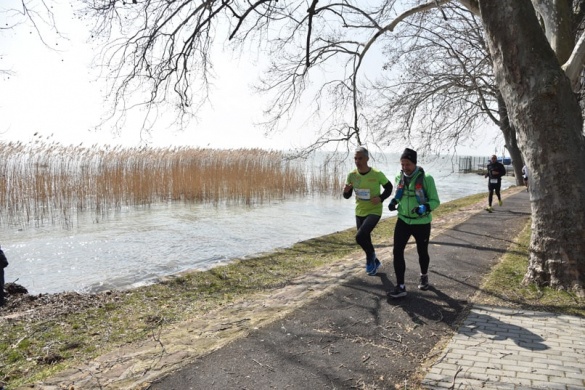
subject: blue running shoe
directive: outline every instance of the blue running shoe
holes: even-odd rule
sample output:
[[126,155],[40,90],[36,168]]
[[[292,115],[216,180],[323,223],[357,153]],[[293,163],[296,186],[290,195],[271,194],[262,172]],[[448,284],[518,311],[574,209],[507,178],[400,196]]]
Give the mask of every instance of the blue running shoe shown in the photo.
[[377,271],[380,267],[381,266],[381,262],[376,258],[372,268],[370,271],[367,271],[368,275],[373,276],[375,276],[377,273]]
[[366,272],[368,275],[372,275],[372,272],[375,272],[376,268],[376,264],[374,263],[367,263],[366,266]]

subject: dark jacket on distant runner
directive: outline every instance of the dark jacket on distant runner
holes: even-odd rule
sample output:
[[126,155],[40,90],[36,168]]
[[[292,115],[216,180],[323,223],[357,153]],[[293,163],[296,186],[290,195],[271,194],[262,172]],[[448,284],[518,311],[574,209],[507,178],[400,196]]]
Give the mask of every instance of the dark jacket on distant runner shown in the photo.
[[488,171],[485,177],[489,177],[488,186],[490,187],[495,186],[499,187],[501,184],[501,178],[506,175],[506,170],[505,166],[501,163],[496,161],[497,162],[490,162],[487,166]]

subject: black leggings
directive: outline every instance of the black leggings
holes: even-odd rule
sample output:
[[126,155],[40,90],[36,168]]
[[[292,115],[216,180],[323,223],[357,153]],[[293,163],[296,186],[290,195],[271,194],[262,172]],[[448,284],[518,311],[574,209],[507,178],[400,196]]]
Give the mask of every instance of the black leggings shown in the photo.
[[357,242],[361,247],[364,251],[368,259],[375,253],[374,247],[372,243],[371,237],[371,233],[381,218],[380,216],[371,214],[364,217],[356,216],[357,233],[355,237]]
[[398,218],[395,226],[393,250],[394,260],[394,268],[398,285],[403,285],[405,281],[405,276],[406,266],[404,253],[407,243],[411,236],[415,238],[418,255],[421,274],[427,274],[429,266],[430,260],[428,249],[431,227],[430,223],[426,224],[410,225],[404,222],[402,219]]
[[488,205],[491,206],[492,206],[493,196],[494,190],[499,201],[501,198],[500,192],[501,184],[491,184],[491,182],[488,186],[489,192],[488,201]]

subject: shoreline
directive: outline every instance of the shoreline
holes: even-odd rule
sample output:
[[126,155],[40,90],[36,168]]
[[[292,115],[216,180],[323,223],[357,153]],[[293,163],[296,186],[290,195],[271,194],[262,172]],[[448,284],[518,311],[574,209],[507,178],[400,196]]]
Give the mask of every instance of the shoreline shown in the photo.
[[[171,208],[163,212],[130,214],[122,220],[117,228],[106,223],[65,234],[59,233],[54,239],[50,231],[41,236],[24,233],[19,236],[7,236],[3,239],[9,250],[9,256],[15,261],[6,269],[7,281],[19,283],[28,289],[31,294],[73,291],[81,293],[117,289],[135,288],[143,284],[152,284],[154,278],[177,273],[195,267],[203,270],[240,258],[255,256],[259,253],[266,253],[275,249],[290,247],[296,243],[354,227],[353,200],[322,198],[318,199],[308,198],[250,210],[240,210],[221,212],[210,210],[204,213],[199,208],[191,209]],[[444,184],[445,190],[442,201],[446,202],[483,192],[485,181],[472,175],[455,175],[447,175]],[[250,221],[256,221],[260,225],[254,228],[251,235],[247,233]],[[382,220],[392,217],[386,208]],[[202,240],[207,244],[204,251],[197,242]],[[140,231],[134,239],[133,231]],[[227,235],[226,239],[219,239],[222,234]],[[279,214],[285,217],[274,218]]]
[[[43,304],[49,304],[51,296],[77,297],[90,296],[97,296],[104,295],[109,296],[143,288],[160,283],[167,283],[177,278],[183,277],[195,273],[204,272],[236,262],[245,259],[232,259],[224,263],[219,264],[214,267],[208,268],[197,268],[189,269],[172,274],[158,277],[151,283],[138,286],[129,285],[124,287],[94,292],[62,291],[53,293],[47,293],[29,294],[27,287],[14,282],[9,282],[5,283],[5,289],[10,290],[5,297],[19,297],[26,296],[30,299],[35,300],[40,299]],[[472,215],[483,210],[480,204],[485,202],[485,200],[481,200],[455,213],[449,213],[438,218],[433,219],[433,228],[431,238],[450,228],[455,224],[460,223],[468,218]],[[502,191],[502,198],[509,197],[524,188],[519,186],[511,186]],[[384,217],[381,221],[395,220],[396,215]],[[4,305],[0,310],[10,311],[13,305]],[[310,241],[325,236],[321,236],[302,241]],[[263,255],[263,253],[259,253],[251,258]],[[326,235],[339,233],[333,232]],[[455,202],[459,199],[447,202]],[[273,252],[278,252],[278,248]],[[375,230],[373,234],[377,233]]]
[[[212,307],[203,314],[191,319],[166,325],[162,322],[152,324],[150,332],[151,336],[114,348],[109,352],[101,353],[96,357],[47,379],[43,383],[59,383],[59,381],[73,381],[77,383],[89,380],[94,373],[92,367],[101,367],[100,373],[103,377],[103,383],[116,380],[116,375],[122,370],[128,371],[129,378],[112,388],[126,388],[130,389],[178,368],[202,355],[218,349],[236,339],[243,337],[251,331],[280,319],[338,286],[340,281],[350,278],[361,272],[361,267],[355,267],[356,263],[361,264],[362,254],[354,249],[352,253],[336,260],[333,265],[329,263],[304,274],[275,289],[262,289],[250,295],[243,295],[234,299],[228,304]],[[94,294],[65,294],[65,305],[60,301],[61,308],[70,304],[72,309],[58,313],[58,317],[66,316],[92,306],[101,305],[118,304],[123,298],[126,292],[114,291],[114,292]],[[449,212],[433,221],[433,237],[483,211],[481,205],[486,201],[482,195],[482,199],[468,206]],[[152,357],[161,353],[161,345],[164,352],[164,366],[157,370],[149,369],[149,375],[137,374],[153,364]],[[517,186],[517,190],[507,189],[502,193],[503,199],[524,189]],[[39,321],[46,317],[38,311],[36,318],[33,311],[26,314]],[[41,301],[37,310],[41,311],[52,303]],[[174,277],[164,283],[180,280],[184,275]],[[13,321],[19,320],[18,316],[10,319],[3,317],[4,320]],[[72,302],[80,300],[80,306],[76,308]],[[201,271],[190,271],[195,274]]]

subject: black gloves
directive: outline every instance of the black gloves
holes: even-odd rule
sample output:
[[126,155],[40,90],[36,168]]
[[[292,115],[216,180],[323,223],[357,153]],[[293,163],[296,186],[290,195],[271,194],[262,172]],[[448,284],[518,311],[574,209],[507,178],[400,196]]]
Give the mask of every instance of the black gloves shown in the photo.
[[[411,212],[422,216],[432,211],[428,203],[424,203],[426,204],[419,205],[412,209]],[[392,199],[387,208],[391,211],[396,211],[397,207],[396,207],[398,203],[396,199]]]

